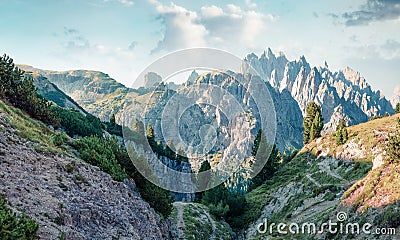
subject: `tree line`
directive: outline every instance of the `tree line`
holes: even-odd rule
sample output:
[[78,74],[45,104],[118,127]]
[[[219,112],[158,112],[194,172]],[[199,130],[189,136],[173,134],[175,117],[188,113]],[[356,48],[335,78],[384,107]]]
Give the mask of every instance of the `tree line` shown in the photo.
[[58,126],[58,120],[55,113],[51,110],[52,103],[38,94],[37,89],[31,76],[24,75],[24,71],[15,66],[13,59],[6,55],[0,56],[0,98],[18,108],[22,109],[32,117],[42,121],[47,124]]

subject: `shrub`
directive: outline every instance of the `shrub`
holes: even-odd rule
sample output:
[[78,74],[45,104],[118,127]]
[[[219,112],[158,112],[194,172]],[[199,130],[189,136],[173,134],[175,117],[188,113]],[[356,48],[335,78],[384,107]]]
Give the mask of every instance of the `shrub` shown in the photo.
[[395,108],[395,112],[396,114],[400,113],[400,103],[397,103]]
[[102,136],[103,132],[102,133],[103,125],[100,120],[96,117],[90,114],[84,115],[77,110],[73,109],[65,109],[54,105],[53,110],[56,114],[56,115],[60,120],[60,124],[64,129],[67,134],[71,137],[73,137],[76,135],[83,137],[90,136]]
[[237,193],[231,192],[222,184],[217,186],[204,192],[204,194],[201,200],[201,203],[209,207],[210,213],[219,218],[223,218],[230,224],[235,221],[236,217],[242,214],[247,205],[246,199],[242,193]]
[[6,204],[5,198],[0,197],[0,239],[7,240],[15,239],[19,239],[32,240],[37,239],[37,232],[40,226],[36,222],[28,217],[24,214],[18,215],[11,210]]
[[85,161],[91,164],[99,167],[103,171],[110,174],[113,179],[117,181],[123,181],[127,176],[126,172],[119,163],[114,152],[115,145],[119,145],[115,138],[100,138],[96,136],[92,136],[90,137],[86,137],[79,139],[72,144],[77,149],[80,154],[81,158]]
[[59,147],[63,145],[68,142],[68,137],[65,132],[60,132],[53,135],[52,140],[52,141],[54,145]]

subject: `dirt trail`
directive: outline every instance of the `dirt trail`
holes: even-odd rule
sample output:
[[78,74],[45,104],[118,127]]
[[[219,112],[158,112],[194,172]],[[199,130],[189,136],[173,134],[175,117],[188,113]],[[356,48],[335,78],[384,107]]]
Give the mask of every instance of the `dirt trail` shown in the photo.
[[210,236],[210,240],[215,240],[216,238],[215,234],[216,230],[215,222],[214,221],[210,215],[207,211],[204,211],[204,213],[207,217],[212,226],[212,235]]
[[331,176],[340,180],[345,181],[347,181],[340,176],[340,175],[335,172],[331,170],[329,163],[327,161],[323,161],[319,163],[318,164],[318,165],[320,169],[320,170],[325,172]]
[[318,187],[321,187],[321,184],[315,180],[315,179],[310,176],[310,174],[306,174],[306,177]]
[[182,202],[174,202],[173,204],[177,211],[177,223],[178,239],[185,239],[184,228],[185,230],[185,225],[183,217],[184,213],[184,209],[186,204]]

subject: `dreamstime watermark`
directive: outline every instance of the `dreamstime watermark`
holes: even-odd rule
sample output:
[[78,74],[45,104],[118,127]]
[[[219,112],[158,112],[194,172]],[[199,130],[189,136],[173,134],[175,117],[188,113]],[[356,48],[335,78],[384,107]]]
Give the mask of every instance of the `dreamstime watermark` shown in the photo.
[[330,220],[327,222],[317,224],[313,222],[305,222],[300,224],[295,222],[289,223],[278,223],[270,222],[265,218],[263,222],[259,223],[257,226],[257,232],[260,234],[265,234],[272,235],[276,234],[285,235],[293,235],[298,234],[315,235],[328,233],[333,234],[358,235],[362,233],[368,235],[396,235],[396,228],[383,228],[375,227],[370,223],[366,223],[362,224],[351,222],[347,222],[348,217],[346,212],[340,212],[336,214],[337,221]]
[[[210,48],[193,48],[170,53],[152,63],[141,73],[133,84],[133,88],[144,87],[128,93],[124,101],[124,106],[121,119],[125,144],[131,159],[136,168],[146,179],[159,186],[172,192],[187,193],[200,192],[214,187],[224,182],[252,162],[251,169],[248,173],[253,178],[263,167],[273,147],[267,148],[262,157],[252,159],[252,147],[257,131],[261,129],[268,142],[269,146],[273,146],[276,132],[276,119],[274,103],[266,83],[249,64],[238,57],[228,52]],[[192,171],[191,167],[184,164],[177,166],[177,162],[171,162],[160,156],[160,148],[166,148],[167,144],[174,153],[177,159],[181,156],[188,158],[190,163],[197,163],[213,157],[214,161],[213,169],[197,173]],[[172,84],[174,78],[184,82],[180,85]],[[146,131],[147,126],[152,126],[152,130]]]

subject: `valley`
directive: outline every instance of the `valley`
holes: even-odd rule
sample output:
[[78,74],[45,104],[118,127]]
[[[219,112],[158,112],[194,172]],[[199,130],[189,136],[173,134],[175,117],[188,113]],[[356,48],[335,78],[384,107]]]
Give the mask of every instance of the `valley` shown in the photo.
[[[137,89],[128,88],[101,72],[80,70],[58,72],[38,69],[27,65],[17,65],[25,71],[24,78],[32,79],[38,93],[49,101],[49,114],[55,114],[54,123],[43,123],[42,113],[28,111],[30,104],[21,104],[5,93],[0,99],[0,117],[1,193],[12,211],[27,216],[38,224],[37,235],[40,239],[317,239],[377,239],[396,239],[391,235],[345,234],[326,231],[314,234],[299,233],[294,235],[260,232],[259,227],[266,219],[271,223],[302,224],[312,222],[317,225],[336,220],[339,213],[346,213],[346,222],[369,223],[375,228],[387,228],[400,233],[399,205],[400,197],[400,176],[396,137],[400,130],[399,113],[395,113],[395,107],[378,91],[373,90],[359,73],[349,68],[332,73],[328,66],[312,68],[304,57],[291,62],[282,54],[275,55],[268,49],[260,57],[250,53],[243,61],[254,68],[258,75],[221,70],[199,74],[193,72],[185,84],[172,87],[157,81]],[[163,109],[189,86],[188,93],[193,99],[181,97],[178,106],[195,102],[194,107],[186,109],[179,118],[180,135],[190,148],[182,149],[163,135]],[[191,192],[167,191],[161,187],[168,184],[197,186],[199,179],[164,176],[170,170],[188,174],[211,171],[206,183],[211,184],[222,171],[238,164],[242,167],[223,184],[199,193]],[[276,116],[276,133],[272,136],[262,125],[256,102],[250,97],[250,83],[253,79],[261,80],[269,92]],[[320,106],[322,131],[305,142],[304,137],[305,128],[304,121],[310,101]],[[206,84],[225,89],[231,98],[216,98],[212,91],[199,94],[189,87]],[[241,104],[242,112],[233,121],[221,110],[221,106],[229,108],[234,100]],[[155,179],[144,179],[134,161],[140,162]],[[258,175],[250,177],[259,157],[265,159]],[[337,137],[342,133],[338,126],[345,121],[346,137]],[[201,100],[215,103],[214,107],[202,104]],[[249,85],[237,84],[236,78]],[[199,152],[207,150],[205,155],[194,155]],[[1,81],[10,79],[3,73]],[[215,144],[210,147],[206,144],[215,140]],[[199,130],[206,126],[205,133]],[[149,73],[153,78],[157,73]]]

